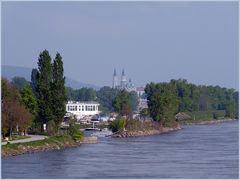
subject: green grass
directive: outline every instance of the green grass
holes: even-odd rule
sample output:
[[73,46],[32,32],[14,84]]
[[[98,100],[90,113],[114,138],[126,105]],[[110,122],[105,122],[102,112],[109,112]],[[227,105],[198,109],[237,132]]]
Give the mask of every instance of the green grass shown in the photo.
[[31,146],[35,147],[39,146],[43,146],[47,144],[54,144],[63,145],[67,143],[74,143],[74,140],[69,136],[52,136],[43,140],[34,141],[21,143],[11,144],[2,145],[2,150],[13,149],[17,149],[19,145],[26,146]]

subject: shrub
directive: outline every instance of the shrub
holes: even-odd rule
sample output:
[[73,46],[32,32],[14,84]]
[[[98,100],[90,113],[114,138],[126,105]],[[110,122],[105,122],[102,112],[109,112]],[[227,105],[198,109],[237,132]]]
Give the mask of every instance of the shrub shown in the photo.
[[114,132],[123,131],[125,126],[126,120],[126,119],[122,117],[119,117],[110,124],[109,125],[109,129],[113,130],[111,131]]
[[71,136],[74,141],[80,140],[83,136],[83,134],[80,130],[80,128],[78,124],[77,125],[75,120],[70,120],[69,125],[69,131],[68,131],[70,136]]
[[47,135],[48,135],[52,136],[56,134],[56,125],[54,121],[52,120],[50,120],[47,124]]

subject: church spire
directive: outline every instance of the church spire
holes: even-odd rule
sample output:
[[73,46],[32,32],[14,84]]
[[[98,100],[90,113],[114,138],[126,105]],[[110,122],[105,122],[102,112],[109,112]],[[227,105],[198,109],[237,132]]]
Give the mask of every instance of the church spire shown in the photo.
[[122,89],[126,88],[127,82],[127,80],[125,74],[124,68],[123,67],[121,78],[121,87]]
[[113,79],[113,83],[112,88],[115,88],[113,89],[117,88],[118,84],[118,80],[116,70],[114,67]]

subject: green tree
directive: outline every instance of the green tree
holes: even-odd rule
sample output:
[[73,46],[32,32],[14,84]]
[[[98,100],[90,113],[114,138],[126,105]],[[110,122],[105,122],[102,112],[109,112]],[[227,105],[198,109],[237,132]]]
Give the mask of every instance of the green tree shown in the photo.
[[92,88],[84,88],[86,87],[79,89],[75,89],[77,90],[70,88],[72,87],[66,87],[66,92],[68,99],[75,101],[95,101],[97,99],[96,90],[95,90]]
[[144,117],[144,121],[149,115],[149,113],[147,108],[145,108],[140,111],[140,115],[143,119]]
[[[179,104],[178,111],[194,111],[192,110],[196,109],[196,103],[194,103],[194,100],[196,100],[196,95],[195,86],[191,84],[188,84],[187,80],[183,79],[180,79],[176,80],[171,80],[170,83],[171,84],[176,88],[178,100],[179,100]],[[198,102],[198,99],[197,100]]]
[[67,99],[73,101],[77,101],[76,94],[76,90],[75,90],[70,87],[67,87],[65,88],[66,90]]
[[152,83],[146,85],[145,91],[148,97],[148,101],[149,113],[153,120],[161,122],[164,125],[168,124],[170,121],[174,120],[174,117],[178,109],[178,101],[175,86],[172,85],[167,83],[160,83],[156,84]]
[[52,108],[54,119],[55,124],[57,129],[56,129],[57,131],[60,126],[60,122],[61,123],[66,112],[65,109],[67,98],[65,88],[65,81],[63,63],[62,58],[60,54],[58,52],[53,62],[53,80],[51,85],[52,101]]
[[16,77],[18,76],[12,78],[12,82],[11,82],[14,87],[19,91],[22,91],[24,88],[25,87],[29,85],[29,82],[23,77]]
[[2,79],[2,100],[1,104],[2,106],[1,110],[2,114],[2,125],[1,123],[2,130],[2,134],[5,138],[5,136],[9,135],[10,139],[12,139],[12,134],[15,129],[16,133],[17,127],[19,127],[19,130],[25,132],[27,128],[31,125],[32,118],[30,113],[21,102],[20,99],[20,95],[17,89],[10,84],[6,79]]
[[235,105],[234,110],[235,108],[235,118],[238,119],[239,117],[239,93],[238,92],[234,92],[232,96],[233,96],[234,103]]
[[38,114],[38,118],[40,121],[41,127],[43,132],[43,124],[46,123],[46,124],[54,118],[53,113],[52,97],[53,93],[51,92],[52,78],[52,73],[51,58],[48,51],[46,50],[44,50],[44,51],[40,53],[38,60],[38,71],[37,82],[36,93],[38,101],[38,110],[39,108]]
[[130,98],[130,103],[132,111],[137,111],[138,104],[139,104],[138,100],[138,96],[136,92],[135,91],[131,91],[129,94]]
[[36,116],[38,111],[38,107],[37,100],[33,93],[32,88],[30,86],[26,86],[28,87],[25,87],[21,93],[21,100],[24,104],[27,109],[29,110],[32,115]]
[[130,98],[130,94],[125,90],[121,90],[123,91],[120,91],[117,95],[114,100],[114,107],[115,111],[119,113],[122,116],[129,116],[131,113],[132,112]]
[[75,118],[71,118],[69,124],[69,131],[68,131],[70,136],[71,136],[73,140],[77,141],[81,139],[83,136],[83,134],[80,130],[80,128],[78,124],[76,124],[76,120]]
[[79,101],[92,101],[96,100],[96,91],[92,88],[83,88],[76,90],[76,100]]
[[98,91],[97,92],[97,100],[100,104],[101,111],[104,113],[106,113],[113,112],[114,110],[114,104],[113,106],[114,100],[118,92],[118,90],[111,88],[107,86],[105,86],[103,87]]
[[111,132],[116,132],[123,131],[125,127],[126,123],[126,119],[122,117],[116,117],[118,118],[109,124],[109,129],[113,131]]
[[235,106],[236,106],[234,102],[235,101],[231,101],[232,102],[228,102],[226,105],[226,112],[225,117],[235,118],[236,113],[235,110],[236,110]]
[[33,93],[36,94],[37,84],[38,74],[39,76],[38,71],[35,67],[33,70],[32,68],[31,77],[31,82],[30,83]]

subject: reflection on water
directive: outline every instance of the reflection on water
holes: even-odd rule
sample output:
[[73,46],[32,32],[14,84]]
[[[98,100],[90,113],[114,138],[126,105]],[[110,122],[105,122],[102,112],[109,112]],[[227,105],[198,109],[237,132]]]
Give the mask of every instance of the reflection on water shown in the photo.
[[22,155],[14,157],[2,158],[2,177],[5,178],[238,178],[238,122],[231,122],[222,124],[208,125],[199,125],[183,126],[182,130],[166,134],[145,137],[121,139],[103,138],[99,138],[99,144],[83,145],[79,147],[56,151]]

